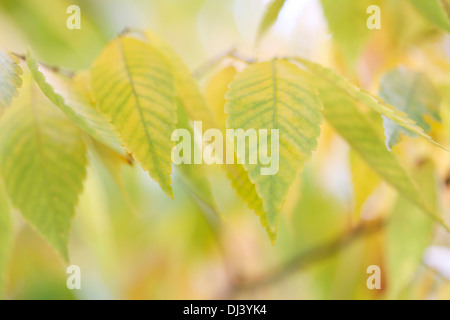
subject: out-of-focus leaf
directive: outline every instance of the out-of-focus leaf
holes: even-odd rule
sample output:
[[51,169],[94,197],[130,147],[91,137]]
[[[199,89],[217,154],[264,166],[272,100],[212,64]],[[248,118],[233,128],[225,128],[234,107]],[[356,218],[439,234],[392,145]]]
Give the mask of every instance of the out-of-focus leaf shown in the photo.
[[256,191],[255,184],[250,180],[249,175],[245,168],[242,164],[237,164],[237,159],[235,156],[235,164],[225,164],[226,173],[227,177],[231,182],[232,187],[236,192],[239,197],[246,203],[248,207],[252,210],[260,217],[262,225],[266,228],[270,238],[273,243],[276,238],[276,234],[273,233],[267,224],[266,219],[266,213],[264,209],[262,200]]
[[21,87],[22,83],[21,74],[22,76],[22,70],[19,64],[19,59],[14,55],[4,50],[0,46],[0,115],[3,113],[4,109],[10,105],[12,101],[13,97],[17,96],[17,89]]
[[[424,251],[431,241],[433,220],[422,212],[418,207],[412,205],[411,202],[400,196],[397,201],[391,213],[389,223],[387,230],[385,247],[388,278],[388,298],[399,298],[399,295],[406,286],[410,284],[420,265]],[[434,168],[431,162],[425,162],[421,167],[417,175],[417,180],[421,181],[421,186],[425,196],[434,207],[435,211],[437,199],[434,175]]]
[[[246,204],[252,210],[259,216],[264,227],[266,227],[270,237],[274,239],[275,235],[271,234],[270,230],[265,224],[265,213],[262,202],[256,191],[255,186],[251,181],[247,172],[242,164],[238,164],[236,154],[234,160],[234,164],[224,164],[224,167],[227,177],[230,181],[233,188],[237,194]],[[210,79],[205,88],[205,94],[208,105],[213,111],[216,121],[225,137],[226,121],[225,105],[226,101],[225,96],[230,84],[237,74],[237,70],[233,66],[229,66],[221,70]]]
[[207,104],[211,109],[215,117],[216,122],[222,129],[226,127],[226,115],[224,110],[226,101],[225,96],[229,88],[229,85],[233,80],[237,73],[236,67],[229,66],[221,70],[211,77],[206,86],[204,91]]
[[94,139],[88,139],[89,143],[88,144],[95,153],[106,167],[114,179],[117,183],[121,183],[120,173],[120,169],[122,165],[133,165],[133,160],[131,156],[120,153],[102,143],[101,143]]
[[[290,218],[281,220],[288,226],[287,234],[291,230],[293,237],[292,243],[285,248],[290,251],[289,256],[310,250],[315,247],[323,245],[341,236],[347,230],[348,220],[345,214],[346,210],[340,202],[320,186],[314,176],[311,166],[307,166],[303,175],[297,203]],[[358,273],[354,271],[361,270],[361,245],[357,244],[357,249],[353,246],[343,250],[338,254],[329,257],[312,265],[304,272],[314,279],[311,288],[313,297],[319,299],[333,299],[337,296],[347,298],[346,291],[354,285],[354,280]],[[345,264],[345,271],[339,268],[344,258]],[[346,282],[346,287],[335,287],[342,282]]]
[[443,5],[442,0],[409,0],[412,4],[424,17],[437,26],[441,28],[448,33],[450,33],[450,20]]
[[166,194],[173,198],[173,193],[171,185],[171,152],[173,144],[171,136],[176,127],[176,114],[175,91],[170,66],[166,60],[159,52],[149,45],[137,39],[125,37],[121,37],[110,42],[95,61],[91,69],[91,80],[93,92],[100,111],[106,115],[120,135],[125,147],[159,185]]
[[[228,128],[248,130],[268,129],[267,146],[277,142],[272,140],[271,129],[279,129],[279,171],[271,175],[261,175],[261,169],[265,167],[258,159],[257,164],[250,164],[248,160],[251,155],[258,151],[247,148],[246,154],[239,154],[239,149],[237,156],[247,161],[244,165],[248,172],[251,181],[255,184],[257,193],[262,200],[265,213],[263,223],[268,229],[273,241],[277,231],[280,211],[285,201],[289,188],[317,145],[322,117],[321,112],[322,106],[314,88],[310,83],[308,75],[296,66],[286,61],[274,60],[252,65],[236,76],[226,96],[227,102],[225,109],[228,114],[227,123]],[[260,141],[259,148],[264,147]]]
[[[387,72],[381,79],[379,96],[386,102],[403,112],[404,112],[422,128],[427,133],[431,128],[424,118],[425,115],[429,115],[436,120],[440,120],[439,113],[440,96],[438,92],[431,82],[425,74],[403,68],[399,68]],[[410,131],[406,130],[393,121],[385,118],[384,123],[386,139],[386,144],[389,149],[399,142],[401,132],[411,135]]]
[[403,112],[397,110],[391,106],[385,104],[377,98],[364,91],[350,82],[346,79],[340,76],[330,69],[304,59],[298,58],[297,60],[307,67],[314,75],[315,78],[328,84],[332,87],[334,91],[338,90],[352,101],[359,103],[373,110],[388,119],[393,121],[407,130],[422,137],[441,148],[446,149],[433,140],[430,136],[425,133],[423,129],[412,120]]
[[103,115],[96,110],[95,105],[91,98],[88,86],[90,81],[89,74],[83,72],[79,73],[72,79],[59,74],[48,68],[39,64],[33,56],[30,49],[27,50],[27,62],[30,70],[36,82],[42,91],[47,97],[51,101],[57,106],[84,131],[97,140],[116,150],[121,150],[121,144],[117,133],[114,128]]
[[[2,12],[2,17],[7,17],[8,24],[21,32],[10,35],[14,38],[19,35],[38,52],[45,61],[50,61],[56,65],[63,65],[75,69],[86,67],[90,63],[96,52],[98,52],[106,42],[108,38],[100,29],[97,25],[99,17],[92,11],[94,7],[87,3],[81,2],[75,3],[69,0],[47,0],[43,6],[41,2],[31,0],[4,0],[0,2],[0,9]],[[66,14],[68,7],[74,4],[80,6],[81,12],[81,28],[74,30],[67,28],[66,21],[71,15]]]
[[10,211],[7,197],[3,189],[3,185],[0,179],[0,299],[2,299],[4,294],[4,290],[6,282],[6,277],[8,262],[8,256],[9,258],[12,242],[12,224],[10,216]]
[[443,135],[450,143],[450,84],[446,85],[443,85],[441,89],[442,97],[443,99],[441,115],[442,119],[443,130]]
[[367,8],[372,5],[381,5],[382,1],[378,0],[360,0],[356,1],[352,0],[321,0],[325,16],[327,20],[330,33],[345,57],[347,62],[351,65],[355,62],[369,37],[375,31],[367,29],[367,20],[369,16],[367,13]]
[[182,105],[185,109],[190,119],[194,121],[202,121],[204,127],[213,127],[212,121],[213,117],[210,109],[208,108],[197,82],[193,77],[191,72],[180,57],[165,41],[155,34],[147,30],[145,34],[150,45],[159,51],[164,57],[169,64],[173,75],[175,89],[178,98]]
[[316,78],[315,82],[319,91],[322,102],[324,106],[324,115],[327,120],[373,170],[382,178],[390,184],[402,195],[430,215],[438,222],[448,230],[450,230],[443,220],[434,209],[434,204],[423,193],[416,182],[401,165],[398,159],[394,153],[388,151],[384,143],[383,131],[381,127],[381,118],[379,123],[375,122],[366,114],[361,111],[358,105],[358,102],[344,92],[336,88],[334,84],[321,78]]
[[370,167],[354,150],[350,150],[350,160],[352,180],[353,187],[354,203],[354,213],[353,215],[355,224],[359,222],[361,218],[361,211],[363,206],[367,199],[374,191],[381,181],[379,177]]
[[272,0],[267,6],[266,11],[265,11],[258,29],[257,37],[257,41],[260,41],[261,39],[270,28],[274,25],[278,18],[280,12],[284,5],[286,1],[287,0]]
[[13,107],[8,110],[0,122],[0,168],[5,184],[5,188],[13,205],[19,209],[24,216],[64,258],[68,262],[68,251],[67,246],[71,222],[86,173],[86,149],[79,130],[69,119],[42,94],[35,84],[28,79]]
[[[218,212],[213,195],[210,188],[210,184],[206,176],[205,168],[201,165],[181,164],[177,166],[180,173],[181,179],[188,189],[188,191],[202,211],[208,215],[207,217],[213,221],[218,218]],[[191,151],[195,148],[201,148],[195,142],[193,138],[194,136],[194,132],[189,123],[189,119],[186,111],[183,107],[181,102],[178,100],[177,117],[178,119],[177,128],[188,130],[192,138],[191,141]],[[196,154],[194,150],[190,155]]]

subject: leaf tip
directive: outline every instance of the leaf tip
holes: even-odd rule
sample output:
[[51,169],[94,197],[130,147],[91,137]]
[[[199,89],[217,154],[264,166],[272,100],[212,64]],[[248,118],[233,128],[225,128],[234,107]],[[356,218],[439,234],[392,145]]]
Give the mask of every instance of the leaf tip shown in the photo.
[[271,245],[274,246],[276,242],[277,236],[277,227],[273,228],[267,227],[266,230],[268,234],[269,238],[271,242]]

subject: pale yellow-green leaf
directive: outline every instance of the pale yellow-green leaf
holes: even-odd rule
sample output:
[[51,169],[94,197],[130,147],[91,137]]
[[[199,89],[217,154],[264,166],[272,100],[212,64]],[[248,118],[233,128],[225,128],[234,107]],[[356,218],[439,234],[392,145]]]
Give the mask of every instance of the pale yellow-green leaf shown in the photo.
[[108,170],[114,179],[118,183],[122,183],[120,176],[120,170],[123,165],[133,165],[133,160],[131,156],[118,152],[102,143],[101,143],[94,139],[87,138],[88,145],[94,152],[102,162]]
[[[255,186],[250,180],[248,174],[243,165],[237,163],[237,158],[235,155],[234,160],[234,164],[225,164],[224,167],[227,177],[230,181],[237,194],[246,204],[252,210],[261,218],[261,223],[267,230],[271,241],[275,241],[275,233],[272,233],[270,228],[268,227],[261,199],[256,192]],[[224,135],[225,136],[226,121],[225,106],[226,101],[225,97],[226,93],[229,89],[229,84],[233,81],[238,71],[232,66],[228,66],[213,75],[206,85],[205,90],[205,95],[208,105],[213,111],[216,122]]]
[[[177,166],[177,168],[180,174],[180,178],[190,194],[200,208],[212,221],[216,221],[219,217],[218,210],[211,190],[209,181],[206,175],[206,171],[204,166],[199,164],[181,164]],[[177,126],[178,129],[184,129],[188,130],[191,136],[191,163],[193,163],[193,154],[196,152],[200,152],[200,146],[194,142],[194,132],[190,124],[188,115],[181,102],[182,101],[177,100],[178,103],[177,114],[178,121]]]
[[246,155],[238,154],[241,159],[246,157],[245,167],[249,174],[250,180],[255,184],[257,193],[262,200],[265,213],[264,219],[267,223],[271,233],[276,233],[280,211],[285,201],[289,188],[317,145],[317,140],[320,133],[320,126],[322,118],[321,112],[322,106],[314,88],[310,83],[308,74],[289,62],[282,60],[275,60],[268,62],[260,63],[250,66],[237,76],[231,85],[226,97],[228,101],[225,108],[228,114],[227,123],[228,128],[245,130],[252,129],[268,129],[268,147],[272,142],[271,129],[279,129],[279,170],[273,175],[261,175],[261,168],[266,167],[258,160],[256,164],[249,164],[249,154],[258,150],[249,150],[247,145]]
[[12,224],[10,216],[10,210],[7,197],[4,191],[3,184],[0,179],[0,301],[4,296],[4,291],[6,283],[6,276],[8,268],[8,261],[10,254],[12,243]]
[[85,135],[84,139],[88,146],[88,150],[92,152],[97,158],[93,161],[99,160],[102,165],[106,168],[108,172],[115,182],[131,212],[133,212],[137,217],[138,213],[135,207],[130,198],[129,190],[127,190],[123,176],[123,166],[132,166],[134,163],[134,159],[128,154],[124,154],[113,149],[100,142]]
[[424,130],[420,127],[403,112],[397,110],[391,106],[384,103],[379,99],[364,91],[336,73],[332,70],[307,60],[301,58],[297,58],[315,77],[326,83],[335,90],[339,91],[353,101],[369,108],[383,116],[393,121],[407,130],[422,137],[441,148],[445,149],[424,132]]
[[[386,233],[386,242],[385,246],[386,254],[387,280],[387,292],[388,298],[397,299],[404,289],[410,284],[418,270],[422,260],[422,256],[427,246],[431,244],[433,227],[432,229],[433,221],[429,216],[423,214],[421,210],[402,197],[399,197],[390,215]],[[436,191],[436,185],[434,177],[434,168],[431,162],[423,163],[416,176],[420,183],[425,196],[433,206],[436,211],[437,196]]]
[[[425,74],[401,67],[391,70],[383,75],[380,81],[380,91],[379,96],[387,103],[393,106],[398,110],[404,112],[426,132],[429,132],[431,128],[430,124],[425,120],[425,116],[431,116],[435,121],[440,121],[439,111],[441,98],[437,90],[429,79]],[[386,145],[390,148],[399,142],[401,133],[411,134],[390,119],[384,119],[384,123],[386,138]]]
[[403,167],[394,153],[389,152],[384,144],[384,138],[381,120],[376,122],[367,114],[362,112],[357,102],[345,92],[339,89],[334,84],[317,77],[314,81],[319,91],[320,97],[324,106],[324,115],[326,119],[334,128],[378,175],[391,185],[403,196],[427,213],[448,230],[450,230],[443,220],[436,212],[432,203],[428,198],[423,195],[423,191],[418,184]]
[[125,147],[159,185],[166,194],[173,198],[171,183],[171,152],[173,145],[171,136],[176,127],[176,114],[175,91],[170,66],[166,59],[155,49],[142,41],[133,38],[119,37],[108,44],[95,61],[91,69],[91,81],[93,93],[99,109],[111,122],[120,135]]
[[225,164],[226,177],[230,180],[232,186],[236,193],[244,202],[248,207],[256,213],[256,215],[260,217],[261,223],[266,230],[273,245],[275,243],[277,232],[277,230],[274,231],[269,224],[267,219],[262,200],[258,194],[256,190],[255,184],[250,180],[249,175],[244,166],[244,165],[236,163],[237,159],[235,156],[235,164]]
[[100,142],[101,142],[117,151],[121,151],[121,144],[117,133],[112,125],[108,122],[107,118],[97,111],[95,105],[90,96],[89,87],[90,78],[88,73],[85,72],[77,73],[73,79],[69,78],[39,64],[39,62],[34,58],[30,49],[27,49],[27,64],[36,82],[42,91],[47,97],[51,101],[57,106],[84,131]]
[[432,23],[441,28],[448,33],[450,33],[450,19],[446,12],[442,2],[447,0],[410,0],[410,2],[418,11],[420,13],[427,19]]
[[221,129],[225,128],[226,116],[224,108],[226,102],[225,95],[229,88],[229,85],[233,80],[237,73],[236,67],[229,66],[214,74],[211,78],[206,85],[204,92],[206,101],[209,107],[213,112],[216,122]]
[[22,86],[22,81],[21,77],[22,73],[22,70],[19,64],[19,60],[16,56],[0,47],[0,115],[3,113],[4,109],[10,105],[14,97],[17,96],[17,89]]
[[267,6],[258,29],[257,37],[257,41],[259,41],[272,26],[274,25],[278,18],[280,12],[284,5],[286,1],[287,0],[272,0]]
[[368,198],[374,191],[381,181],[379,177],[369,166],[354,150],[350,150],[350,156],[349,154],[350,161],[351,171],[353,190],[354,201],[353,216],[355,224],[360,222],[362,210],[363,206]]
[[354,64],[363,48],[370,36],[375,34],[378,30],[370,30],[367,26],[367,21],[370,16],[367,12],[368,6],[375,5],[381,6],[381,22],[383,27],[383,8],[382,7],[383,1],[379,0],[328,0],[321,0],[322,5],[325,17],[327,21],[329,31],[333,40],[337,45],[343,54],[346,60],[350,65]]
[[163,39],[152,32],[146,30],[145,34],[150,45],[159,51],[165,58],[169,64],[173,75],[174,83],[177,96],[182,105],[186,111],[190,119],[194,121],[202,121],[205,128],[214,127],[213,122],[213,116],[205,101],[198,84],[188,67],[185,64],[182,59]]
[[442,130],[442,135],[450,144],[450,84],[446,84],[448,85],[443,85],[440,89],[443,95],[441,115],[442,121],[442,125],[441,132]]
[[6,111],[0,122],[0,171],[5,183],[5,188],[13,205],[19,209],[27,221],[68,261],[68,251],[67,246],[72,219],[78,199],[83,187],[83,181],[85,177],[86,155],[86,149],[78,128],[72,124],[71,120],[47,99],[41,92],[37,86],[28,79],[11,108]]

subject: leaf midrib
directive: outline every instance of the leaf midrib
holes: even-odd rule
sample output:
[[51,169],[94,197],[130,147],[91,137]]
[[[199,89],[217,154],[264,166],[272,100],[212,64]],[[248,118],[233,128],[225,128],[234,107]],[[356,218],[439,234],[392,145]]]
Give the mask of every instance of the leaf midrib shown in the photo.
[[124,67],[127,77],[129,81],[133,96],[136,103],[134,105],[138,112],[140,120],[143,126],[146,138],[150,146],[151,151],[150,153],[161,183],[162,185],[165,180],[163,176],[160,168],[158,159],[155,155],[153,146],[153,142],[152,142],[148,131],[146,125],[143,115],[142,110],[141,104],[140,106],[139,98],[135,89],[134,81],[131,76],[124,48],[122,41],[118,41],[119,46],[119,50],[122,56],[123,60]]

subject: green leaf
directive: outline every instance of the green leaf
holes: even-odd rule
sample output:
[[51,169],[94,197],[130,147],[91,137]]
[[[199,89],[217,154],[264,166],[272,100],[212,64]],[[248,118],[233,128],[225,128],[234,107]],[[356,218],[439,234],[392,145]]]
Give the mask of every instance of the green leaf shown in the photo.
[[[322,107],[315,90],[311,85],[307,74],[296,66],[286,61],[274,60],[270,62],[259,63],[251,66],[235,77],[226,96],[228,101],[225,108],[228,114],[227,127],[235,129],[268,129],[268,147],[273,143],[270,129],[279,129],[279,171],[273,175],[261,175],[261,168],[265,167],[259,160],[254,164],[249,164],[249,156],[258,150],[246,150],[246,155],[237,153],[238,157],[246,159],[245,167],[249,174],[250,180],[255,184],[257,193],[262,200],[265,213],[265,220],[272,234],[276,234],[280,211],[285,201],[289,188],[317,145],[317,140],[320,133],[320,126],[322,118],[321,111]],[[259,148],[264,147],[259,140]]]
[[13,106],[8,110],[0,122],[0,170],[4,180],[6,190],[14,206],[20,209],[21,213],[54,248],[68,261],[68,251],[67,246],[71,222],[86,173],[86,149],[78,128],[56,107],[42,94],[35,84],[29,78]]
[[4,290],[6,282],[6,276],[8,264],[9,257],[12,245],[12,224],[10,216],[10,210],[7,198],[3,188],[3,184],[0,179],[0,301],[4,295]]
[[[412,71],[405,68],[399,68],[387,72],[381,79],[379,96],[386,102],[393,106],[398,110],[404,112],[422,128],[426,133],[431,129],[430,125],[425,121],[424,116],[429,115],[436,120],[440,120],[439,113],[440,95],[426,75],[422,73]],[[411,135],[411,133],[389,119],[384,119],[384,123],[386,138],[386,144],[389,149],[399,142],[400,138],[400,133],[405,133]]]
[[190,119],[194,121],[202,121],[205,128],[214,127],[213,120],[213,116],[210,109],[208,108],[197,82],[192,75],[192,74],[179,55],[160,37],[150,31],[146,31],[145,35],[150,45],[160,52],[169,64],[174,80],[174,84],[177,96],[182,105],[186,111]]
[[270,28],[274,25],[278,18],[280,12],[284,5],[286,1],[287,0],[272,0],[267,6],[266,11],[265,11],[258,29],[257,38],[257,42],[261,40],[261,39]]
[[441,148],[445,149],[424,132],[424,130],[420,127],[403,112],[397,110],[391,106],[387,105],[375,97],[356,86],[343,77],[340,76],[330,69],[304,59],[296,58],[314,74],[314,77],[329,84],[332,89],[339,91],[353,101],[369,108],[388,119],[393,121],[407,130],[422,137]]
[[374,31],[367,28],[367,20],[369,16],[367,13],[367,8],[372,5],[381,5],[381,1],[377,0],[360,0],[356,1],[352,0],[321,0],[322,5],[325,17],[328,23],[328,27],[333,39],[349,64],[353,65],[364,47],[369,37]]
[[91,69],[91,80],[93,92],[100,111],[106,115],[120,135],[125,147],[159,185],[166,194],[173,198],[173,193],[171,185],[171,152],[173,145],[171,134],[176,128],[176,109],[174,85],[170,66],[164,57],[157,51],[147,44],[134,38],[121,37],[110,42],[95,61]]
[[14,55],[4,50],[0,46],[0,115],[3,113],[4,109],[10,105],[12,101],[13,97],[17,96],[17,89],[22,86],[22,78],[21,80],[22,70],[19,64],[19,59]]
[[334,128],[378,175],[391,185],[403,196],[427,213],[448,230],[450,230],[439,215],[435,212],[433,203],[426,197],[423,194],[417,183],[400,164],[398,159],[394,153],[388,151],[384,143],[384,139],[381,118],[377,123],[366,113],[362,112],[357,101],[333,84],[321,78],[316,78],[315,83],[319,91],[320,97],[324,106],[324,115],[326,119]]
[[[386,247],[387,278],[388,298],[398,299],[400,294],[413,279],[422,260],[422,255],[425,250],[431,243],[433,231],[433,220],[428,216],[423,214],[421,210],[402,197],[399,197],[391,213],[389,222],[386,232]],[[434,169],[431,162],[425,162],[421,167],[417,175],[417,179],[421,182],[422,189],[425,197],[429,199],[430,203],[434,205],[434,210],[436,210],[437,197],[434,176]]]
[[441,28],[448,33],[450,33],[450,20],[441,1],[442,0],[410,0],[411,4],[416,8],[418,12],[422,14],[424,17],[437,26]]
[[98,141],[115,150],[121,151],[121,144],[117,133],[114,128],[102,114],[97,111],[94,103],[89,95],[89,90],[88,86],[90,81],[89,74],[83,72],[75,75],[74,80],[64,76],[44,66],[39,65],[38,61],[34,58],[30,49],[27,49],[27,62],[34,79],[42,91],[47,97],[51,101],[57,106],[73,121],[83,130]]

